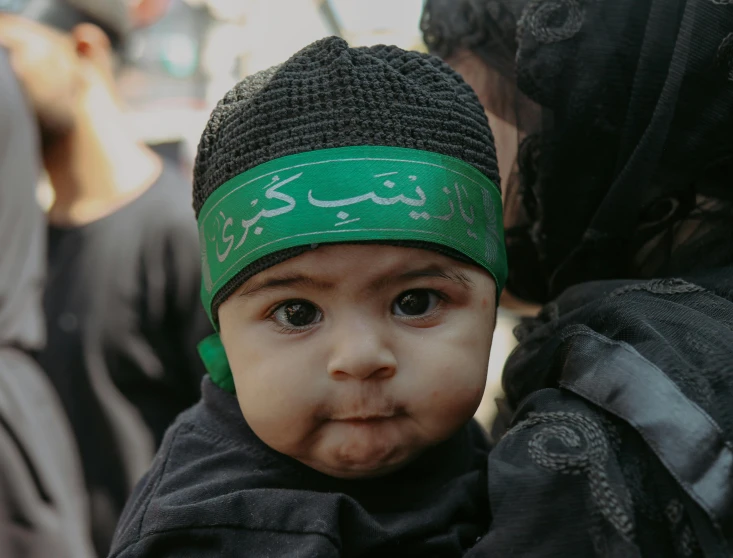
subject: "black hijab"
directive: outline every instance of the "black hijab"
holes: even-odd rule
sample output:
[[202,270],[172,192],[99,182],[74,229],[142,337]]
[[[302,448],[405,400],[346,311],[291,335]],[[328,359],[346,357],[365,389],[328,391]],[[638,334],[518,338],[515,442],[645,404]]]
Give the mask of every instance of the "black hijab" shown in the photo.
[[519,146],[516,164],[504,185],[507,246],[510,266],[509,290],[529,300],[546,303],[571,285],[595,279],[664,277],[733,263],[733,80],[733,3],[729,0],[427,0],[421,24],[429,49],[447,59],[471,52],[485,64],[486,80],[502,81],[501,99],[488,99],[489,110],[517,126]]

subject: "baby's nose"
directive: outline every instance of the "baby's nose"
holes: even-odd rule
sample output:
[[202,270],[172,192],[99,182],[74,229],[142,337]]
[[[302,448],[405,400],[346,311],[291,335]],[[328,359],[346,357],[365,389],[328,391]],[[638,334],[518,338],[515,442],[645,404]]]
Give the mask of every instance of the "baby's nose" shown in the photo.
[[336,334],[328,366],[328,374],[335,379],[342,380],[349,378],[354,378],[362,380],[387,380],[396,374],[397,368],[396,358],[382,332],[372,325],[356,320],[356,323],[352,323],[340,328]]

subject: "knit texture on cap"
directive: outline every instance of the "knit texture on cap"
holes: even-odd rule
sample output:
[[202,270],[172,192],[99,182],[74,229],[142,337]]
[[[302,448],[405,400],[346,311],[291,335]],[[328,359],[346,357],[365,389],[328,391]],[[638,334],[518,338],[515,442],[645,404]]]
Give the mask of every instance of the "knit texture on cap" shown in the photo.
[[[285,63],[245,78],[226,94],[213,111],[199,143],[194,170],[193,205],[197,216],[210,194],[230,179],[263,163],[293,154],[331,148],[368,145],[410,148],[448,155],[469,163],[499,186],[499,178],[493,137],[482,107],[472,89],[445,63],[433,56],[383,45],[350,49],[343,39],[332,37],[315,42],[297,53]],[[245,268],[215,296],[213,315],[221,301],[251,276],[308,249],[303,247],[272,254]]]

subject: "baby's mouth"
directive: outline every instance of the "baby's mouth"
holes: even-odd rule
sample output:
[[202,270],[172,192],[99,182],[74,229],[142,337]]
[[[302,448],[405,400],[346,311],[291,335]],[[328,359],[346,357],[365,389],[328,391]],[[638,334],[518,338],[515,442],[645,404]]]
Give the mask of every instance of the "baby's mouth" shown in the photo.
[[339,408],[329,409],[329,413],[322,417],[331,422],[336,422],[356,424],[375,423],[387,421],[395,419],[406,414],[405,408],[400,405],[396,404],[390,399],[377,398],[379,399],[372,404],[364,403],[345,404],[339,405]]
[[339,415],[331,417],[331,421],[338,422],[357,424],[375,423],[388,421],[397,418],[401,413],[394,410],[379,412],[364,412]]
[[394,414],[378,413],[373,413],[371,414],[362,414],[332,418],[331,420],[339,422],[362,422],[375,421],[386,420],[394,417]]

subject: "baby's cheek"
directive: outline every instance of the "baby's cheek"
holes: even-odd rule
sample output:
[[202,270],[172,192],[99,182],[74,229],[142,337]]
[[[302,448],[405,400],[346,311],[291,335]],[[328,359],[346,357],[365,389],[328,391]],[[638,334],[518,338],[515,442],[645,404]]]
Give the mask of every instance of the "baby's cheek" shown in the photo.
[[298,430],[303,424],[303,394],[296,389],[291,389],[293,382],[287,382],[271,368],[269,375],[266,371],[249,368],[234,374],[239,406],[246,421],[258,437],[272,447],[282,447],[291,446],[298,435]]
[[249,400],[239,401],[242,412],[250,427],[263,442],[275,450],[290,456],[295,457],[303,451],[303,443],[308,437],[308,427],[311,418],[305,410],[294,402],[287,404],[281,401],[268,403],[262,398],[258,401]]
[[460,372],[453,374],[449,381],[445,382],[440,391],[440,397],[439,402],[442,408],[457,414],[468,414],[470,417],[482,399],[485,383],[482,375],[466,373],[465,369]]
[[479,405],[483,395],[485,380],[485,371],[473,370],[468,370],[456,362],[457,366],[446,367],[441,370],[436,370],[437,374],[432,380],[424,396],[420,396],[420,388],[416,389],[413,410],[420,423],[438,439],[445,439],[472,417]]

